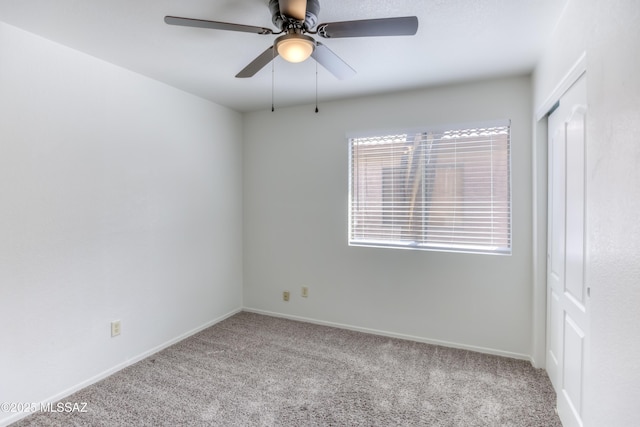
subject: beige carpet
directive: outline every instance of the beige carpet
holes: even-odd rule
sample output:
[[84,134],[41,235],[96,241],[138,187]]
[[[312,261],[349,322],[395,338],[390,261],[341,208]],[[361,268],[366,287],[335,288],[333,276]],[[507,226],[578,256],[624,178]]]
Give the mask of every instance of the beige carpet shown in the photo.
[[528,362],[280,319],[249,313],[240,313],[63,400],[67,403],[86,402],[86,413],[38,413],[20,421],[16,426],[352,426],[562,426],[554,410],[555,396],[545,371],[533,369]]

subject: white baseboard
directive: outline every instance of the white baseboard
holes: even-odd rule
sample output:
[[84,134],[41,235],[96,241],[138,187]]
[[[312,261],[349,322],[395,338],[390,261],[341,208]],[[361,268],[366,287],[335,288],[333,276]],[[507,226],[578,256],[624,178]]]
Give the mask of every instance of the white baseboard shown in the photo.
[[[148,357],[185,339],[234,315],[243,310],[239,308],[232,311],[206,323],[176,337],[160,345],[146,351],[112,367],[92,377],[40,402],[36,406],[44,405],[56,402],[115,373]],[[7,418],[0,420],[0,427],[5,427],[29,415],[29,411],[22,413],[16,413]]]
[[452,342],[433,339],[368,328],[338,323],[304,317],[273,312],[248,307],[244,307],[243,311],[275,317],[284,318],[309,323],[349,330],[387,337],[407,340],[429,344],[477,352],[528,361],[533,364],[533,358],[529,355],[483,347],[468,345]]

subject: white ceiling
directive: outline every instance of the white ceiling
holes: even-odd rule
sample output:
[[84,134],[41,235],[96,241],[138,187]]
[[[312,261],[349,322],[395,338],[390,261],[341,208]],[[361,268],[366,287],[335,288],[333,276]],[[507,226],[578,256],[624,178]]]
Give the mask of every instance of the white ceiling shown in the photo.
[[[267,66],[250,79],[235,79],[235,75],[274,41],[275,35],[262,35],[166,25],[163,21],[165,15],[220,21],[273,28],[267,0],[0,0],[0,20],[52,40],[239,111],[249,111],[271,108],[272,66]],[[354,77],[341,82],[319,66],[318,94],[320,101],[425,87],[482,78],[531,72],[562,12],[567,0],[321,0],[320,22],[416,15],[420,21],[417,36],[370,38],[319,39],[359,73]],[[275,64],[275,104],[279,106],[313,103],[315,96],[315,62],[311,59],[299,64],[290,64],[277,57]]]

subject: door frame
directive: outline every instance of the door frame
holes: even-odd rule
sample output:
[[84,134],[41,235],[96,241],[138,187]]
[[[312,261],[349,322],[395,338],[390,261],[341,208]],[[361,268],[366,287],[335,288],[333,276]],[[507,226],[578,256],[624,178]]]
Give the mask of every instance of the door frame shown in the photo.
[[548,117],[555,109],[560,99],[579,78],[587,72],[586,52],[583,52],[574,64],[551,92],[545,101],[536,109],[534,119],[534,132],[532,148],[533,193],[533,222],[532,227],[533,239],[533,261],[532,318],[532,346],[531,361],[534,367],[546,369],[547,331],[547,207]]

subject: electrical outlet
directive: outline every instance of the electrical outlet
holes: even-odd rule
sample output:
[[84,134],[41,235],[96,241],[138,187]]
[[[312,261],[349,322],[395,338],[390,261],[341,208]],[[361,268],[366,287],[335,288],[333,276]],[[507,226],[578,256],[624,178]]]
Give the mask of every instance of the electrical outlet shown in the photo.
[[303,286],[301,289],[301,296],[305,298],[307,298],[309,294],[309,290],[307,286]]
[[121,331],[121,320],[111,321],[111,337],[114,337],[120,335]]
[[290,292],[288,291],[284,291],[283,294],[283,301],[288,302],[290,298]]

